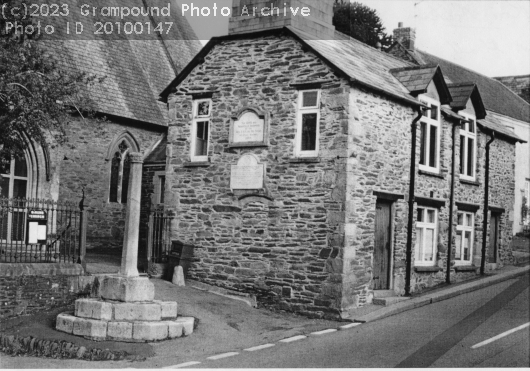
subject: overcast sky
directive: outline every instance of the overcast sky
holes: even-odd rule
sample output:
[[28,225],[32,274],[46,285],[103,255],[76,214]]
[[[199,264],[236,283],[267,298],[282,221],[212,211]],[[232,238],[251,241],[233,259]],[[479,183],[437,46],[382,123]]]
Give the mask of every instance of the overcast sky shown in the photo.
[[[403,22],[405,27],[411,26],[416,28],[416,46],[420,49],[472,69],[489,76],[500,76],[530,74],[530,0],[513,1],[509,0],[496,1],[486,0],[475,1],[463,0],[452,1],[444,0],[363,0],[359,1],[377,11],[388,33],[397,27],[398,22]],[[187,17],[199,38],[206,40],[213,36],[226,35],[228,28],[228,18],[220,16],[216,18]],[[232,0],[193,0],[196,6],[211,6],[216,2],[218,7],[231,6]]]

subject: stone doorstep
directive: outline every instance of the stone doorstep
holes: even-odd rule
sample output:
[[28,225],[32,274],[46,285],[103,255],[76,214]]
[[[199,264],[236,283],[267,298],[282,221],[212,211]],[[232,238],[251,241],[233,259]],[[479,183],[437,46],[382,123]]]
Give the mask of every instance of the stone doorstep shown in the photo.
[[166,340],[191,335],[193,332],[195,318],[191,317],[181,317],[174,320],[149,322],[145,321],[126,322],[120,321],[110,321],[82,318],[76,317],[69,313],[62,313],[57,316],[56,330],[84,337],[88,339],[99,341],[110,340],[130,342],[144,342]]
[[396,294],[394,290],[374,290],[373,293],[373,297],[375,298],[379,298],[392,297],[396,296]]
[[177,302],[171,302],[156,301],[150,302],[130,302],[130,303],[115,301],[105,301],[98,299],[79,299],[75,301],[75,310],[74,314],[76,317],[112,321],[110,320],[123,321],[159,321],[163,319],[171,320],[177,318]]
[[381,305],[386,306],[394,304],[403,301],[410,300],[410,298],[408,297],[403,297],[394,296],[390,297],[382,297],[376,298],[375,296],[371,302],[375,305]]

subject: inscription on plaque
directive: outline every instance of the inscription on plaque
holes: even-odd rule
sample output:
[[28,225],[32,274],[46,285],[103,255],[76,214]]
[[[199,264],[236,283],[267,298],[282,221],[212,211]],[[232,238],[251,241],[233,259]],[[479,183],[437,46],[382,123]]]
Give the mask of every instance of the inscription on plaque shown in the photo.
[[262,142],[264,141],[265,124],[265,120],[260,118],[258,115],[253,112],[247,111],[238,120],[233,122],[233,143],[239,143]]
[[237,165],[231,165],[231,174],[230,183],[231,189],[240,189],[244,190],[253,189],[262,189],[264,185],[265,164],[260,164],[256,156],[248,154],[241,157]]

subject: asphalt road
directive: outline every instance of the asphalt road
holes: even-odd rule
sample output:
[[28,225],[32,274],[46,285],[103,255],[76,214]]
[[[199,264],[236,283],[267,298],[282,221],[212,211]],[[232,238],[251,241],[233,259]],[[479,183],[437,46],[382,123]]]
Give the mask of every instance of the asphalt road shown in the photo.
[[[300,368],[421,367],[530,367],[530,327],[526,327],[483,345],[481,343],[520,326],[530,323],[530,277],[528,274],[517,279],[510,280],[476,291],[380,320],[364,324],[345,330],[310,336],[304,339],[288,343],[269,339],[271,346],[250,352],[244,349],[258,345],[248,341],[232,342],[231,356],[222,359],[225,354],[214,353],[218,347],[208,346],[212,342],[223,342],[221,333],[204,342],[202,346],[195,345],[180,356],[170,356],[176,353],[176,349],[169,349],[170,344],[161,343],[165,346],[157,351],[157,355],[144,362],[91,362],[72,360],[43,359],[32,357],[10,357],[0,354],[0,369],[23,368],[58,368],[62,369],[85,368],[174,368],[184,363],[191,368]],[[185,342],[189,348],[191,343]]]
[[420,308],[378,321],[361,325],[352,329],[314,336],[287,344],[277,343],[272,347],[255,351],[235,350],[236,354],[226,358],[195,360],[202,363],[190,367],[203,368],[317,368],[399,367],[530,367],[530,330],[528,326],[484,345],[480,343],[530,322],[529,301],[529,275],[508,281],[474,292]]

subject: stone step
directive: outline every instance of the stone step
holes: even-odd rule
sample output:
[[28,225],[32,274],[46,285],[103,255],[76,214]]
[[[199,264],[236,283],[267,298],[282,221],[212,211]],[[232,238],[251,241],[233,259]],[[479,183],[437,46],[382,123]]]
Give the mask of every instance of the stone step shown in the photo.
[[397,296],[394,290],[373,290],[374,298],[379,298],[392,297]]
[[411,299],[407,297],[402,297],[394,296],[392,297],[388,297],[374,298],[372,302],[375,305],[379,305],[386,306],[394,304],[403,301]]
[[110,301],[106,301],[99,299],[85,298],[87,299],[79,299],[75,301],[75,308],[74,315],[78,317],[90,319],[110,321],[158,321],[177,318],[177,302],[165,302],[161,301],[143,302],[133,302],[129,303],[125,302]]
[[62,313],[57,317],[56,330],[83,337],[91,340],[102,341],[108,340],[128,342],[151,342],[172,339],[189,335],[193,333],[195,319],[192,317],[179,317],[173,320],[159,321],[136,321],[132,322],[116,321],[111,321],[100,319],[93,319],[77,317],[69,313]]
[[514,265],[522,266],[530,263],[530,253],[523,252],[517,251],[513,251],[514,261]]

